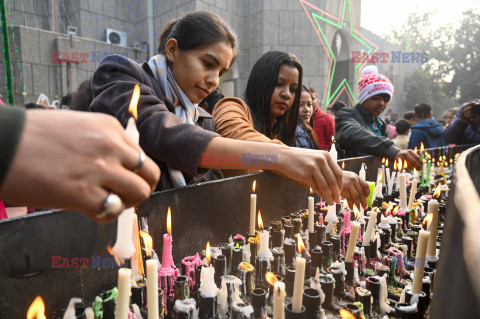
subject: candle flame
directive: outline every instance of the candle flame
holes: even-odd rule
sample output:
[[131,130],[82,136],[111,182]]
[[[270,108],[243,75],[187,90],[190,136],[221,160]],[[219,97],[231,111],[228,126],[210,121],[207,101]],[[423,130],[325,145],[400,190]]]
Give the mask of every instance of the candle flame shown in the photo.
[[274,286],[275,282],[279,281],[277,277],[271,272],[267,272],[265,275],[265,278],[268,283],[272,286]]
[[345,309],[341,309],[339,312],[341,318],[344,319],[354,319],[356,318],[352,313]]
[[140,236],[141,236],[145,246],[146,254],[147,256],[151,256],[152,253],[153,243],[152,237],[147,233],[143,231],[140,231]]
[[333,144],[335,141],[335,137],[333,136],[331,138]]
[[377,183],[381,183],[379,182],[383,181],[383,170],[379,170],[379,173],[377,177]]
[[256,187],[256,181],[255,179],[252,185],[252,193],[255,193]]
[[109,245],[108,244],[107,249],[108,253],[112,256],[114,257],[115,261],[119,267],[123,266],[125,264],[125,260],[123,258],[119,258],[114,255],[112,247]]
[[41,296],[37,296],[32,303],[29,308],[27,314],[27,319],[46,319],[45,312],[45,305]]
[[385,164],[385,157],[383,157],[382,160],[382,164]]
[[404,159],[403,165],[403,169],[406,170],[408,166],[407,163],[406,159]]
[[355,218],[356,219],[358,218],[359,212],[357,207],[355,203],[353,206],[353,210]]
[[448,167],[448,162],[445,161],[444,164],[445,167]]
[[391,212],[393,208],[393,206],[391,203],[385,212],[385,216],[388,216]]
[[394,161],[394,169],[396,172],[397,168],[397,161]]
[[417,146],[415,146],[414,151],[417,155],[417,150],[418,152],[417,147]]
[[432,162],[435,163],[436,158],[432,158]]
[[450,164],[453,164],[453,159],[450,159]]
[[425,228],[423,229],[428,230],[429,227],[431,222],[432,222],[433,217],[432,213],[428,213],[430,214],[426,215],[422,223],[422,228]]
[[304,243],[300,234],[298,234],[298,251],[301,255],[302,254],[304,253],[306,249]]
[[140,89],[139,84],[135,84],[135,85],[130,103],[129,108],[129,112],[135,119],[136,121],[138,118],[137,107],[140,95]]
[[424,146],[423,142],[421,142],[420,153],[422,154],[424,151]]
[[385,166],[388,167],[389,166],[389,162],[388,157],[385,162]]
[[436,188],[433,195],[434,198],[439,198],[441,194],[441,183],[440,181]]
[[311,195],[313,192],[313,190],[310,186],[310,188],[309,190]]
[[393,216],[397,216],[396,215],[399,209],[399,206],[396,206],[392,213]]
[[167,231],[168,235],[171,235],[172,231],[171,226],[172,228],[171,223],[172,223],[171,220],[171,209],[169,205],[167,215]]
[[417,172],[415,168],[414,169],[414,177]]
[[461,153],[456,153],[454,157],[456,159],[460,154]]
[[372,209],[378,213],[380,213],[380,209],[377,207],[375,207]]
[[402,160],[400,159],[398,159],[398,163],[397,167],[398,171],[400,171],[401,173],[402,169]]
[[264,227],[262,219],[260,209],[258,213],[258,219],[257,217],[258,224],[260,231],[263,231]]
[[345,162],[342,162],[342,170],[346,169],[345,168]]
[[211,262],[211,251],[210,244],[211,243],[207,242],[206,249],[206,258],[209,263]]
[[246,262],[241,262],[238,267],[242,270],[247,271],[253,271],[255,268],[250,264]]

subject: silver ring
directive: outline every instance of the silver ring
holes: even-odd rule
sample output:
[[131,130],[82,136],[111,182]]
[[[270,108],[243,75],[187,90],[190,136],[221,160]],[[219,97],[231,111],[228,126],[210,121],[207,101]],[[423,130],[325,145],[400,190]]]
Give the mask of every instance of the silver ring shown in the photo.
[[146,157],[145,153],[141,150],[139,152],[139,160],[136,166],[133,170],[134,173],[136,173],[140,170],[143,165],[146,158]]
[[117,215],[120,211],[122,207],[122,202],[119,196],[113,193],[109,193],[104,203],[103,208],[103,210],[96,216],[100,219],[102,219],[110,215]]

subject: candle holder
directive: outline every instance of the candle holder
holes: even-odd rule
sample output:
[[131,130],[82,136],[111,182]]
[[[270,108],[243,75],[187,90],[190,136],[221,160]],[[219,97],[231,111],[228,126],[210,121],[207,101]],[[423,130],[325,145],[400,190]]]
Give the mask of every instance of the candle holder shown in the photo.
[[334,291],[333,293],[336,298],[341,299],[345,294],[345,277],[341,268],[330,268],[329,270],[332,274],[335,280]]
[[258,237],[249,237],[247,240],[247,241],[250,246],[250,261],[247,261],[253,264],[256,259],[257,255],[258,247],[259,240]]
[[175,278],[174,289],[174,299],[177,300],[183,300],[189,298],[189,291],[188,278],[185,276],[179,276]]
[[430,303],[431,299],[431,280],[424,280],[422,283],[422,292],[424,292],[426,296],[425,301],[425,309],[427,309]]
[[332,263],[332,253],[333,245],[332,243],[328,241],[324,241],[323,243],[322,241],[322,249],[323,253],[322,258],[322,268],[326,270],[327,269],[329,268]]
[[433,269],[436,269],[439,259],[439,258],[435,256],[436,257],[428,257],[426,258],[428,263],[428,266]]
[[[419,295],[417,307],[418,313],[418,318],[423,318],[426,310],[426,300],[427,296],[426,295],[422,290]],[[411,287],[405,289],[405,299],[406,303],[410,303],[411,299],[413,296],[413,294],[411,290]]]
[[222,253],[226,258],[226,272],[228,275],[231,271],[232,253],[232,246],[228,243],[223,243],[218,246]]
[[300,312],[294,312],[292,309],[292,304],[290,303],[285,306],[285,319],[305,319],[305,315],[306,311],[305,306],[302,305]]
[[337,261],[340,257],[341,251],[340,253],[341,247],[341,240],[340,236],[336,235],[332,235],[334,236],[331,236],[330,241],[332,244],[332,259],[333,261]]
[[244,262],[242,262],[238,267],[238,276],[239,278],[242,282],[242,293],[247,296],[250,296],[252,291],[254,288],[253,273],[255,269],[251,264]]
[[361,318],[362,316],[362,310],[360,306],[352,303],[348,303],[347,305],[346,303],[345,309],[349,311],[355,318]]
[[281,229],[272,229],[274,230],[270,232],[271,236],[271,243],[273,248],[278,247],[283,247],[284,235],[284,231]]
[[275,220],[270,222],[272,232],[274,230],[282,230],[282,221],[278,220]]
[[320,294],[318,290],[316,289],[308,288],[304,290],[303,295],[303,305],[305,308],[307,316],[305,317],[310,318],[315,318],[319,315],[320,303]]
[[293,233],[294,235],[293,228],[294,228],[293,225],[289,224],[285,225],[284,226],[284,231],[285,229],[284,237],[287,238],[293,238]]
[[255,268],[255,278],[256,286],[259,287],[263,288],[267,288],[269,284],[267,283],[265,278],[265,274],[271,270],[270,266],[270,262],[268,258],[258,258],[256,259]]
[[231,269],[230,274],[237,274],[238,272],[238,267],[243,260],[243,249],[241,248],[235,248],[233,249],[232,258]]
[[397,303],[395,306],[395,318],[408,319],[417,319],[418,315],[418,311],[417,308],[409,304],[405,303]]
[[317,222],[314,227],[315,231],[317,235],[317,243],[321,243],[326,240],[325,236],[326,232],[326,226],[321,224]]
[[353,286],[354,274],[354,263],[352,262],[345,262],[345,268],[347,273],[345,279],[345,283],[348,285]]
[[302,229],[302,219],[298,217],[293,219],[293,235],[300,233],[300,232]]
[[176,300],[174,307],[173,316],[174,319],[192,319],[194,318],[194,314],[196,307],[196,303],[194,299],[188,298],[190,299],[180,300]]
[[363,312],[366,317],[369,317],[371,313],[371,292],[367,289],[360,287],[356,287],[355,290],[355,300],[359,302],[363,305]]
[[372,311],[375,313],[379,314],[381,313],[380,304],[380,283],[379,279],[372,277],[368,278],[367,277],[366,285],[368,290],[370,290],[373,301],[372,302]]
[[293,264],[295,257],[296,248],[295,247],[295,242],[293,239],[289,238],[286,238],[284,242],[285,262],[285,266],[289,266]]
[[411,258],[412,256],[412,252],[413,238],[408,236],[403,236],[402,239],[402,243],[406,245],[407,247],[407,256],[404,257]]
[[316,231],[314,231],[308,234],[309,249],[311,250],[313,249],[317,246],[318,240],[318,236]]
[[284,275],[284,268],[285,258],[284,251],[282,248],[278,247],[274,247],[273,249],[272,247],[273,260],[271,263],[271,270],[274,274],[279,275]]
[[286,292],[287,296],[291,297],[293,294],[294,285],[295,277],[295,270],[294,266],[287,266],[285,269],[285,280]]
[[210,319],[217,318],[218,308],[217,296],[211,297],[205,297],[201,295],[200,294],[198,305],[198,313],[199,319]]
[[219,293],[219,295],[226,294],[226,309],[219,309],[219,312],[227,316],[232,312],[233,305],[236,300],[236,295],[240,293],[240,288],[241,280],[235,276],[229,275],[222,278],[222,288]]
[[322,303],[322,307],[325,309],[332,311],[338,311],[338,307],[334,304],[333,300],[334,286],[334,279],[328,276],[320,276],[320,280],[322,291],[324,292],[325,296],[324,302]]
[[218,255],[213,258],[213,266],[215,270],[214,279],[217,286],[217,287],[221,287],[221,277],[226,275],[227,266],[226,261],[226,256],[224,255]]
[[317,247],[311,250],[310,252],[312,264],[311,271],[311,276],[314,276],[317,268],[321,268],[319,269],[322,270],[322,255],[323,255],[321,247],[317,246]]
[[256,288],[252,291],[251,296],[251,303],[253,307],[253,318],[264,318],[267,316],[266,297],[266,290],[265,290],[261,288]]
[[233,304],[232,311],[232,319],[252,319],[253,307],[242,302],[237,302]]
[[307,283],[310,279],[311,275],[311,271],[312,267],[311,268],[312,262],[310,258],[305,258],[305,270],[304,277]]
[[159,317],[160,319],[164,318],[165,314],[165,306],[164,299],[165,301],[164,293],[163,289],[159,288],[158,289],[158,301],[159,313]]
[[131,298],[131,302],[132,304],[136,304],[139,308],[142,314],[142,316],[147,314],[146,313],[146,307],[145,309],[146,301],[146,286],[144,282],[143,281],[141,282],[137,282],[136,285],[132,286],[131,291],[132,295]]
[[100,295],[102,308],[103,310],[103,318],[110,319],[114,319],[115,317],[115,299],[113,295],[113,289],[103,293]]

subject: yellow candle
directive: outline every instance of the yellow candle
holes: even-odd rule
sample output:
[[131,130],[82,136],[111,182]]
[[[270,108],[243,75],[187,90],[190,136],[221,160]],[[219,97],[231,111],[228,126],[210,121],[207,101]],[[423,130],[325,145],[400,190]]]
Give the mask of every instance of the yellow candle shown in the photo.
[[352,262],[355,246],[357,241],[358,235],[360,228],[360,224],[355,221],[351,223],[351,229],[349,241],[346,254],[345,261],[346,262]]
[[376,223],[377,217],[377,211],[373,210],[372,210],[370,214],[369,220],[363,239],[362,246],[367,246],[369,243],[372,237],[374,232],[374,228]]
[[433,199],[429,201],[428,206],[428,214],[432,213],[432,218],[428,228],[428,230],[430,233],[428,241],[427,256],[428,257],[436,257],[436,249],[438,221],[438,216],[439,204],[437,200]]
[[400,209],[404,211],[408,210],[407,209],[406,190],[406,174],[402,173],[398,175],[399,188],[400,196]]
[[408,211],[410,211],[413,209],[413,205],[415,200],[415,196],[417,188],[418,181],[417,179],[418,175],[416,171],[415,170],[414,177],[412,183],[411,189],[410,196],[408,204]]
[[116,304],[116,312],[115,319],[127,319],[128,317],[129,308],[131,292],[131,269],[125,268],[120,268],[118,272],[118,294]]
[[148,319],[159,319],[158,290],[158,261],[155,259],[150,259],[146,261],[147,273],[147,295]]
[[428,240],[430,232],[422,230],[420,230],[418,240],[417,249],[415,261],[414,276],[412,287],[412,294],[418,293],[417,294],[421,292],[424,273],[425,261]]

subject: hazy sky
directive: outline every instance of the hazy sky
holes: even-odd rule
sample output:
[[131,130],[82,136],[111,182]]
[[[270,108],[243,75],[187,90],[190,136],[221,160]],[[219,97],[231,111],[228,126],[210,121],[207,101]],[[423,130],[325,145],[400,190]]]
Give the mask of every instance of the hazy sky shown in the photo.
[[454,1],[440,0],[403,0],[399,1],[385,0],[362,0],[362,11],[361,26],[379,35],[384,35],[389,34],[391,30],[406,23],[408,19],[408,14],[414,12],[424,12],[437,10],[435,14],[432,18],[432,24],[440,26],[449,23],[454,24],[462,17],[462,12],[472,8],[480,8],[480,0],[458,0]]

